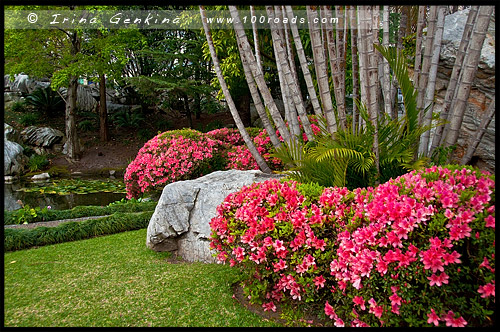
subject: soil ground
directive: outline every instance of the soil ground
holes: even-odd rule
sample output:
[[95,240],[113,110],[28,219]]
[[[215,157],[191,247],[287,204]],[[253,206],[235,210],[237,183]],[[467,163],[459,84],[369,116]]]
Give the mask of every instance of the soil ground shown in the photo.
[[[135,159],[140,148],[160,131],[187,128],[189,127],[187,117],[173,116],[168,119],[169,127],[164,130],[160,130],[154,125],[160,121],[159,116],[151,114],[146,117],[143,128],[110,128],[110,135],[111,139],[107,142],[100,142],[98,131],[90,132],[78,132],[83,150],[79,160],[75,161],[71,161],[64,154],[58,154],[54,157],[50,159],[50,167],[55,166],[64,166],[71,172],[92,173],[106,168],[117,169],[125,169],[128,164]],[[199,120],[193,116],[193,129],[203,130],[215,126],[232,126],[234,122],[229,112],[209,114],[202,114]],[[60,130],[64,133],[64,123],[60,121],[52,121],[46,124],[47,125]],[[140,135],[139,130],[145,128],[149,134],[146,139],[145,135]]]

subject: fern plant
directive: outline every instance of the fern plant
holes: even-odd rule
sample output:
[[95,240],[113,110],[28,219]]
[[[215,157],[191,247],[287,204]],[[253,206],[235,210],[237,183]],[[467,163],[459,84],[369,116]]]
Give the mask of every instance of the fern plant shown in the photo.
[[144,120],[144,118],[142,114],[141,113],[124,110],[117,113],[112,117],[114,123],[118,128],[122,127],[135,128],[139,128]]

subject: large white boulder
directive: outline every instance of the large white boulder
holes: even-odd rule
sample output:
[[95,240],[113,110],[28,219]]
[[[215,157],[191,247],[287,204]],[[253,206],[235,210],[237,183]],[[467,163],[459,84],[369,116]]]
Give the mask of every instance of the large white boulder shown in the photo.
[[209,223],[216,214],[216,209],[230,193],[235,192],[246,186],[281,176],[274,174],[267,174],[257,170],[242,171],[238,170],[230,170],[226,171],[217,171],[194,180],[180,181],[169,184],[163,189],[162,193],[148,226],[146,243],[147,247],[156,251],[169,251],[174,252],[185,260],[192,262],[196,261],[208,263],[216,262],[209,247],[211,229]]
[[24,149],[21,145],[16,142],[10,141],[18,139],[18,133],[14,128],[9,125],[4,123],[4,176],[19,176],[23,172],[25,164],[27,163],[27,158],[24,154]]

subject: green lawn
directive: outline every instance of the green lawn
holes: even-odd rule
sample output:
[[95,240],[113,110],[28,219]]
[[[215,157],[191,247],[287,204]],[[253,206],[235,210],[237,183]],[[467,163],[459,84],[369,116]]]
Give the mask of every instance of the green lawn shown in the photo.
[[278,326],[243,308],[233,297],[231,285],[240,279],[239,272],[226,266],[215,264],[189,263],[173,264],[166,262],[167,253],[157,253],[145,247],[146,229],[112,235],[13,252],[4,253],[4,326],[96,326],[220,326],[224,327],[257,326]]

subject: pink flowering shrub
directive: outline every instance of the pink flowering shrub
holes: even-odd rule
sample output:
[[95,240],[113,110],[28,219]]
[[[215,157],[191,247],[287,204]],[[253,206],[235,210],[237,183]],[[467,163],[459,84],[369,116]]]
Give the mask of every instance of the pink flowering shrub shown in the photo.
[[195,130],[187,129],[164,132],[156,136],[147,142],[139,151],[137,156],[133,162],[128,165],[124,176],[127,192],[127,198],[137,198],[143,193],[163,185],[177,181],[190,179],[210,172],[217,169],[220,143]]
[[[258,165],[245,144],[234,146],[228,149],[226,154],[228,162],[226,169],[237,169],[242,170],[259,169]],[[274,149],[265,129],[263,129],[253,139],[255,145],[258,151],[266,161],[269,167],[273,170],[283,170],[283,165],[281,160],[271,155]]]
[[[142,194],[160,188],[165,185],[176,181],[192,179],[216,170],[237,169],[244,170],[259,169],[255,160],[250,153],[237,129],[221,128],[205,133],[190,129],[168,131],[158,135],[149,141],[140,149],[136,158],[127,168],[124,178],[128,198],[137,198]],[[283,167],[280,160],[271,156],[272,145],[265,131],[257,128],[247,128],[258,149],[273,170],[279,170]]]
[[238,267],[248,275],[243,288],[254,303],[261,303],[265,310],[275,310],[279,302],[305,306],[335,326],[486,326],[494,324],[495,298],[495,229],[494,176],[470,168],[434,167],[421,171],[414,171],[391,180],[375,188],[359,188],[352,191],[335,187],[321,189],[311,196],[311,189],[292,181],[282,182],[272,180],[245,187],[238,192],[229,195],[217,209],[217,213],[211,222],[211,248],[216,250],[218,260]]

